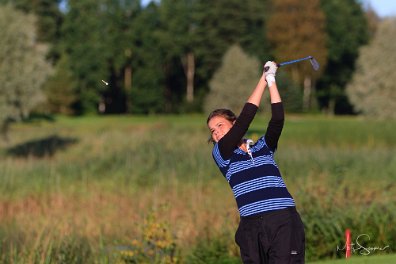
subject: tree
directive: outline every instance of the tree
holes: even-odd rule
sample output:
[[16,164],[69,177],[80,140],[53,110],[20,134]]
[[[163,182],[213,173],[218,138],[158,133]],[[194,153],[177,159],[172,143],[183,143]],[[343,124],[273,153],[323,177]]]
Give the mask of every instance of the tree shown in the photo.
[[100,1],[92,0],[79,1],[75,0],[70,0],[68,3],[68,11],[65,17],[62,30],[62,40],[66,54],[69,56],[70,68],[76,81],[76,90],[79,99],[76,106],[77,111],[81,113],[92,112],[96,112],[99,103],[101,99],[101,94],[106,88],[101,81],[103,79],[107,80],[110,78],[108,61],[110,60],[109,50],[105,47],[106,32],[104,31],[106,22],[103,17],[103,12],[100,8]]
[[74,83],[75,81],[69,67],[69,61],[67,55],[63,54],[58,62],[55,67],[55,71],[54,73],[43,86],[43,90],[46,96],[46,101],[41,105],[42,111],[52,114],[58,113],[63,114],[74,114],[73,105],[77,101],[77,97]]
[[136,23],[142,12],[139,0],[125,1],[103,0],[98,2],[98,8],[101,14],[100,18],[95,22],[101,27],[102,37],[102,44],[106,51],[107,68],[110,85],[101,93],[101,97],[104,99],[107,113],[119,113],[132,112],[133,105],[137,103],[140,97],[134,97],[132,94],[137,75],[137,67],[134,62],[139,60],[139,52],[136,47],[142,46],[143,39],[138,39],[136,31]]
[[151,2],[133,21],[132,34],[128,41],[130,42],[132,50],[132,67],[134,70],[133,85],[130,93],[128,94],[131,98],[132,104],[129,112],[143,114],[165,112],[171,112],[170,101],[166,89],[164,63],[167,51],[159,48],[159,39],[156,33],[160,24],[158,6]]
[[396,119],[396,78],[393,71],[396,67],[396,47],[394,44],[394,37],[396,34],[396,19],[393,18],[382,21],[378,28],[376,34],[370,45],[361,48],[359,57],[357,63],[357,69],[353,76],[352,81],[347,87],[347,93],[354,107],[355,111],[364,115],[379,118],[389,118]]
[[0,71],[0,120],[2,128],[1,131],[6,137],[11,122],[19,120],[28,117],[32,109],[45,98],[41,89],[43,84],[52,71],[52,67],[45,59],[48,48],[46,45],[37,42],[36,24],[37,18],[33,15],[28,15],[16,10],[7,4],[6,6],[0,6],[0,27],[2,31],[2,36],[0,40]]
[[[76,80],[76,88],[79,99],[78,106],[80,113],[97,112],[98,106],[103,100],[106,107],[106,113],[124,113],[127,107],[126,94],[131,93],[132,77],[132,70],[131,61],[134,54],[131,28],[133,24],[133,19],[140,13],[140,6],[139,1],[87,0],[82,1],[68,0],[68,8],[62,30],[62,40],[65,48],[65,52],[69,57],[70,67]],[[109,86],[104,85],[100,80],[108,80]]]
[[372,39],[376,32],[376,30],[381,20],[381,19],[372,7],[369,5],[367,8],[366,6],[365,15],[367,22],[367,26],[369,35],[369,39]]
[[63,15],[59,9],[59,5],[62,0],[0,0],[0,3],[8,4],[12,4],[15,8],[22,11],[26,13],[32,13],[36,15],[37,19],[36,25],[37,29],[37,35],[38,41],[51,44],[50,49],[47,56],[51,61],[55,62],[59,59],[60,53],[59,40],[60,42],[60,30],[62,23],[63,19]]
[[[54,66],[55,70],[54,76],[48,80],[48,83],[44,84],[44,91],[46,99],[47,99],[45,103],[39,105],[36,110],[41,112],[58,113],[71,113],[70,102],[69,83],[73,83],[73,80],[65,70],[67,70],[64,61],[66,60],[61,57],[61,28],[64,15],[60,10],[59,4],[62,0],[0,0],[0,2],[12,4],[17,9],[29,14],[35,14],[37,18],[37,38],[39,42],[44,42],[49,44],[49,50],[47,53],[47,60]],[[57,65],[59,63],[62,65]]]
[[[160,82],[164,79],[158,70],[163,66],[160,55],[166,51],[159,51],[158,40],[153,32],[158,25],[158,11],[155,3],[151,3],[143,10],[139,1],[89,0],[80,1],[74,0],[68,0],[68,9],[63,26],[63,39],[66,53],[69,57],[70,67],[76,80],[76,90],[79,98],[78,105],[81,113],[97,112],[99,104],[105,106],[105,113],[138,113],[159,112],[163,104],[163,86]],[[101,81],[102,79],[108,82],[108,86],[104,85]]]
[[[168,15],[166,19],[162,19],[163,30],[168,37],[162,39],[167,41],[167,50],[173,57],[166,62],[172,72],[165,74],[173,78],[167,77],[167,87],[174,94],[179,94],[184,92],[186,101],[190,101],[193,96],[195,106],[199,104],[208,90],[208,83],[216,70],[220,66],[222,57],[227,49],[235,43],[241,45],[248,54],[262,59],[268,57],[268,51],[265,39],[265,33],[266,1],[256,0],[249,0],[245,1],[235,0],[204,1],[200,0],[179,1],[161,1],[161,9],[165,8]],[[179,86],[194,88],[180,90]],[[179,68],[185,79],[181,81]]]
[[321,0],[321,6],[326,16],[326,27],[327,37],[328,59],[327,66],[323,75],[318,82],[318,96],[320,108],[329,113],[350,113],[352,109],[345,95],[345,89],[346,85],[350,80],[355,68],[355,63],[357,59],[359,47],[367,43],[369,39],[369,35],[368,26],[365,14],[360,3],[355,0]]
[[269,60],[272,54],[271,55],[270,46],[266,34],[267,19],[269,15],[269,0],[248,0],[243,2],[243,6],[244,18],[243,20],[246,25],[242,34],[240,38],[240,44],[243,49],[250,55],[256,57],[263,63]]
[[237,113],[241,110],[245,102],[244,99],[247,99],[250,91],[256,86],[260,76],[259,74],[260,64],[257,59],[249,56],[243,51],[239,45],[233,45],[228,49],[223,58],[221,67],[216,72],[210,82],[210,91],[206,98],[204,109],[207,113],[217,108],[227,108],[231,109]]
[[194,36],[196,24],[193,13],[194,9],[194,5],[196,1],[192,0],[188,1],[184,0],[163,0],[159,9],[161,30],[157,30],[157,33],[160,38],[160,45],[167,50],[165,61],[171,61],[175,58],[179,60],[182,66],[185,75],[186,91],[186,96],[185,100],[189,103],[192,103],[194,99],[194,88],[195,66],[194,41],[195,36]]
[[315,81],[320,75],[325,66],[327,58],[325,23],[325,17],[319,5],[319,0],[309,0],[305,1],[297,0],[272,0],[271,14],[268,21],[267,32],[267,37],[271,43],[276,60],[280,62],[298,58],[305,57],[309,55],[314,56],[321,66],[321,70],[315,73],[309,63],[300,63],[287,68],[290,73],[293,80],[303,87],[303,105],[305,110],[309,110],[311,106],[312,91],[315,86]]

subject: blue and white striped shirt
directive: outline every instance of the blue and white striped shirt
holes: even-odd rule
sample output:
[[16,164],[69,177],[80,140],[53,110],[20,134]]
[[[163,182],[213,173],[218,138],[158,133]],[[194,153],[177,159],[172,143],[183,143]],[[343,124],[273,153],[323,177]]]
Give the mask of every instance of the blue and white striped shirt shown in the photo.
[[[295,203],[293,198],[288,191],[282,177],[274,158],[274,154],[277,142],[283,126],[283,107],[282,103],[272,104],[272,118],[269,124],[266,135],[261,137],[251,148],[251,157],[249,154],[237,147],[229,148],[242,139],[238,136],[245,133],[258,108],[248,102],[245,106],[235,124],[222,140],[221,144],[223,148],[223,152],[219,146],[220,141],[214,145],[212,153],[214,159],[221,172],[228,182],[233,192],[241,217],[248,216],[270,211],[284,209],[288,207],[294,207]],[[266,139],[271,140],[271,144],[267,144]],[[222,154],[227,156],[225,159]],[[226,146],[228,150],[224,150]]]
[[251,149],[253,159],[245,152],[238,148],[235,149],[232,155],[229,159],[225,160],[221,157],[217,142],[214,146],[212,154],[214,159],[220,170],[230,185],[234,194],[238,207],[241,216],[247,216],[273,210],[277,210],[295,206],[295,202],[288,191],[273,157],[274,152],[269,149],[265,142],[265,138],[261,137]]

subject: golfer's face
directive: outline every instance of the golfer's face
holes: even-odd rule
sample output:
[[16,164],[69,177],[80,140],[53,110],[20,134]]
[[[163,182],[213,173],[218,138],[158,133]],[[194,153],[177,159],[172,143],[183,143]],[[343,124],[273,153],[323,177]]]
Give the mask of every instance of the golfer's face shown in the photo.
[[233,123],[221,116],[216,116],[212,118],[211,118],[209,122],[208,121],[208,126],[210,130],[212,138],[215,142],[217,142],[230,130],[233,125]]

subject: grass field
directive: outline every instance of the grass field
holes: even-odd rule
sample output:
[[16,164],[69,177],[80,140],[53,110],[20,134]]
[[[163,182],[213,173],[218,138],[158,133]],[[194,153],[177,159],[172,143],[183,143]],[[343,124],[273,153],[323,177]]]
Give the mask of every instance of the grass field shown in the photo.
[[356,256],[347,259],[333,260],[324,261],[310,262],[310,264],[362,264],[387,264],[396,263],[396,255],[381,255],[379,256]]
[[[232,193],[211,158],[211,145],[206,142],[208,135],[204,116],[191,116],[160,116],[140,117],[120,116],[68,118],[58,116],[53,122],[39,121],[13,125],[10,135],[10,142],[0,142],[0,263],[238,263],[238,249],[232,240],[239,219]],[[291,116],[287,119],[279,144],[276,159],[289,190],[294,197],[306,228],[307,244],[306,258],[311,261],[329,258],[342,258],[345,252],[336,248],[342,247],[344,230],[350,228],[355,239],[360,234],[367,234],[371,237],[362,242],[365,246],[390,246],[384,253],[394,252],[396,233],[396,195],[395,174],[396,170],[395,137],[396,122],[387,122],[347,117]],[[266,128],[268,119],[265,115],[256,118],[248,135],[256,140]]]

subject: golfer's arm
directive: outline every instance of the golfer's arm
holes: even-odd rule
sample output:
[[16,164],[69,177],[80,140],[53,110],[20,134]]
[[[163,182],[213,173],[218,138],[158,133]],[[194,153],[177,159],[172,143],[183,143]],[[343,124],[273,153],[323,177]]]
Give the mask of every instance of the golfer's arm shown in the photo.
[[255,105],[258,107],[259,107],[265,88],[267,84],[264,74],[263,74],[260,79],[257,85],[248,99],[247,102]]
[[234,150],[239,144],[241,140],[246,133],[257,111],[258,107],[251,103],[247,102],[241,112],[235,123],[232,127],[228,132],[218,143],[219,150],[222,158],[226,160],[230,158]]
[[269,87],[270,97],[271,104],[276,103],[278,103],[282,101],[277,87],[276,83],[273,83],[271,87]]
[[234,150],[238,145],[243,137],[246,133],[257,111],[261,101],[263,93],[267,84],[264,74],[263,74],[255,88],[245,104],[245,105],[235,123],[228,133],[219,141],[219,150],[221,155],[224,159],[228,159],[232,154]]
[[267,128],[265,136],[265,140],[267,145],[272,151],[276,151],[278,141],[282,131],[284,123],[284,111],[282,102],[277,86],[276,82],[272,82],[271,86],[269,88],[271,107],[272,116]]
[[272,103],[271,106],[272,116],[270,121],[269,121],[265,136],[265,140],[267,145],[270,149],[274,151],[277,147],[278,141],[282,131],[284,124],[284,111],[283,104],[282,102],[278,102],[276,103]]

